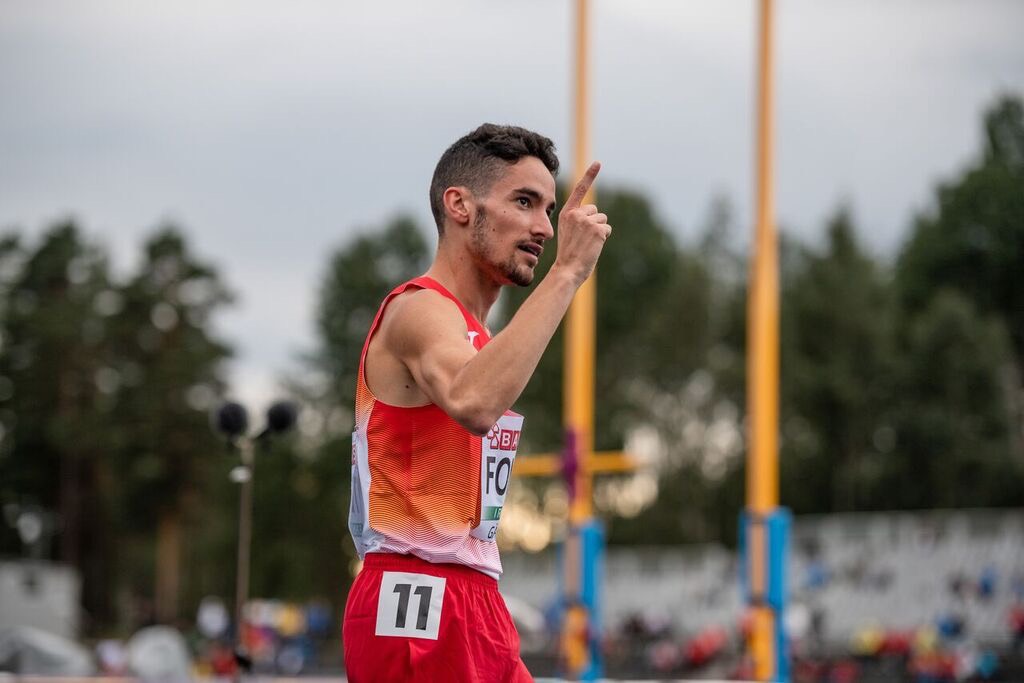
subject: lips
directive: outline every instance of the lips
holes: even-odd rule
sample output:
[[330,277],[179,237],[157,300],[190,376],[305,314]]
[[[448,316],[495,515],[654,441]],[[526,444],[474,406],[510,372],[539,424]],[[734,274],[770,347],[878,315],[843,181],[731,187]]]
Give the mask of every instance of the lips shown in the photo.
[[518,249],[525,251],[538,258],[539,258],[543,251],[543,246],[534,242],[527,242],[519,245]]

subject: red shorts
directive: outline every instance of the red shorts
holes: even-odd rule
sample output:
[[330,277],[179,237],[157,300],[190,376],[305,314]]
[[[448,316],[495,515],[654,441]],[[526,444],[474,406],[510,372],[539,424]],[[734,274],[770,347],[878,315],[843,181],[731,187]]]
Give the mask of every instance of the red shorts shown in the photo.
[[519,655],[519,637],[495,580],[473,569],[456,564],[433,564],[412,556],[369,552],[348,596],[343,625],[343,639],[346,673],[351,683],[422,681],[427,682],[524,683],[533,681]]

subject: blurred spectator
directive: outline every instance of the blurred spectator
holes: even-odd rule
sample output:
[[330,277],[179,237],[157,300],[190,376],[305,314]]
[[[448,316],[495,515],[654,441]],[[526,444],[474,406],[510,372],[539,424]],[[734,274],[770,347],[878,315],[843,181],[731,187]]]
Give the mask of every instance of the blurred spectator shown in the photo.
[[856,661],[846,659],[835,662],[829,672],[828,683],[856,683],[860,673],[860,667]]
[[124,676],[127,672],[128,657],[123,642],[115,639],[106,639],[99,642],[96,646],[96,655],[100,670],[103,675],[110,676]]
[[895,630],[891,630],[886,632],[878,653],[882,655],[900,657],[907,657],[910,653],[914,634],[911,632]]
[[323,637],[329,634],[332,622],[332,610],[329,604],[322,602],[313,602],[307,606],[306,613],[306,624],[308,632],[311,636],[316,638]]
[[293,638],[305,632],[307,627],[306,622],[306,615],[297,605],[291,604],[286,604],[281,606],[280,610],[277,616],[276,623],[277,630],[280,635],[285,638]]
[[996,589],[998,577],[996,568],[990,564],[985,566],[979,578],[977,588],[979,598],[986,601],[990,599],[994,596]]
[[223,640],[217,640],[212,643],[208,651],[208,658],[210,667],[214,676],[223,677],[233,677],[237,669],[237,664],[234,655],[233,649]]
[[792,669],[794,683],[816,683],[827,680],[827,664],[823,662],[811,659],[798,659],[794,661]]
[[126,649],[129,668],[134,675],[145,681],[191,681],[192,659],[185,640],[180,631],[168,626],[151,626],[136,632],[128,642]]
[[729,677],[738,680],[753,680],[755,673],[755,669],[752,658],[743,655],[735,668],[730,673]]
[[296,641],[284,644],[279,650],[276,659],[276,665],[279,672],[288,676],[295,676],[301,673],[307,662],[308,654],[303,647],[301,643]]
[[737,630],[741,638],[744,642],[748,642],[753,632],[753,626],[754,614],[753,610],[748,608],[741,614],[737,624]]
[[958,648],[954,654],[954,673],[957,681],[962,681],[971,677],[976,673],[979,654],[976,647],[969,643]]
[[1024,602],[1018,601],[1011,607],[1008,618],[1013,641],[1012,647],[1014,652],[1020,654],[1024,648]]
[[853,636],[852,649],[853,654],[860,657],[872,657],[878,654],[884,641],[884,632],[877,626],[867,626],[858,630]]
[[866,587],[882,592],[886,591],[892,583],[893,579],[893,574],[892,570],[883,568],[869,572],[865,578]]
[[811,609],[810,627],[810,631],[812,642],[815,648],[823,648],[825,643],[826,613],[825,609],[820,605],[816,605]]
[[914,683],[952,683],[955,679],[955,672],[956,668],[955,659],[950,655],[936,650],[932,650],[915,655],[910,663],[909,670]]
[[952,611],[948,611],[940,616],[937,620],[936,625],[940,637],[949,641],[953,641],[961,638],[965,631],[965,622],[964,617],[960,614]]
[[1017,571],[1011,579],[1011,592],[1014,600],[1020,602],[1024,602],[1024,573]]
[[622,632],[625,637],[633,639],[644,639],[647,635],[647,631],[642,618],[639,612],[631,612],[625,619],[622,625]]
[[710,662],[723,651],[728,639],[726,631],[719,627],[709,627],[688,642],[684,648],[684,658],[687,665],[692,668],[699,668]]
[[682,654],[679,646],[669,640],[660,640],[647,647],[647,660],[649,665],[652,669],[660,674],[665,674],[679,667],[682,662]]
[[984,681],[992,680],[996,676],[999,666],[999,662],[998,657],[995,652],[990,649],[985,649],[980,654],[977,661],[976,669],[976,673],[979,678]]
[[938,635],[934,628],[928,627],[921,627],[915,633],[913,647],[915,654],[920,653],[930,653],[936,649],[938,642]]
[[652,609],[646,610],[643,614],[643,619],[645,627],[649,635],[653,637],[660,637],[669,636],[672,631],[672,619],[670,615],[661,609]]
[[827,586],[829,582],[830,576],[828,569],[820,559],[813,559],[808,564],[805,571],[804,588],[807,590],[818,590]]
[[784,623],[785,632],[795,654],[802,655],[804,648],[807,643],[811,622],[811,614],[807,605],[801,602],[795,601],[785,610]]
[[202,599],[198,608],[196,620],[196,625],[200,633],[205,637],[211,639],[219,638],[227,633],[230,623],[230,619],[227,608],[220,598],[212,596],[207,596]]
[[845,572],[845,578],[855,586],[862,587],[866,582],[869,569],[866,558],[862,556],[857,556],[847,566]]
[[966,578],[962,572],[957,571],[949,577],[949,589],[952,596],[961,599],[965,597],[967,586],[967,582]]

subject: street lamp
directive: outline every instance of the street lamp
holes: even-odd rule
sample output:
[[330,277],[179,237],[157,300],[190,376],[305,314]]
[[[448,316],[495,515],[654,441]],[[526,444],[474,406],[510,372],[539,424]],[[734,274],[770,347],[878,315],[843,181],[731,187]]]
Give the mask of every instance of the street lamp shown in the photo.
[[230,449],[240,454],[240,464],[231,470],[230,476],[232,481],[241,485],[239,504],[239,527],[236,576],[235,617],[235,647],[234,652],[237,665],[234,681],[240,681],[241,669],[250,670],[252,663],[243,643],[242,638],[243,608],[248,598],[249,588],[253,485],[255,460],[254,456],[256,444],[267,444],[274,435],[288,431],[295,424],[297,409],[293,403],[279,400],[268,408],[265,428],[255,437],[248,436],[248,414],[246,408],[239,403],[229,402],[222,405],[216,413],[216,427],[226,438]]

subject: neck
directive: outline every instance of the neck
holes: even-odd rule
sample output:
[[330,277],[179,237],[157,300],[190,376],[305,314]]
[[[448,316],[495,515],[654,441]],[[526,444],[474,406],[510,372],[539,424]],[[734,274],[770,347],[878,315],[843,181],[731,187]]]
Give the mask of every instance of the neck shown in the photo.
[[443,239],[439,245],[433,263],[425,275],[434,279],[456,296],[466,309],[484,325],[488,315],[500,292],[501,286],[479,268],[466,252],[459,253],[448,248]]

